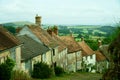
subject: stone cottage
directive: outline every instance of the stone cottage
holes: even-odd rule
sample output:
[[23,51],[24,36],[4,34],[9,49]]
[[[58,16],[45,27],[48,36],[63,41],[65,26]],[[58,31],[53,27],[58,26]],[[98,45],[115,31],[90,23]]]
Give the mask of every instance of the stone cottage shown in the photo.
[[81,69],[82,57],[81,49],[79,45],[75,40],[74,37],[70,36],[61,36],[60,38],[63,40],[68,48],[67,61],[67,70],[70,72],[76,72],[76,71]]
[[7,58],[8,57],[14,60],[16,64],[14,69],[20,69],[21,67],[20,68],[21,62],[20,63],[21,59],[21,43],[20,45],[19,40],[8,31],[2,27],[0,27],[0,63],[4,62]]
[[[111,60],[110,55],[108,51],[108,49],[109,45],[100,45],[96,53],[96,59],[98,59],[98,57],[102,56],[101,57],[103,58],[100,58],[100,60],[97,60],[97,70],[98,72],[102,73],[111,66],[109,66],[110,64],[110,58]],[[98,54],[98,52],[99,52],[99,53]],[[100,53],[101,53],[101,54],[100,55]],[[100,65],[102,66],[99,66]]]
[[56,42],[59,46],[58,47],[58,53],[57,62],[56,66],[60,66],[61,67],[65,70],[67,69],[67,47],[63,41],[62,41],[58,35],[58,30],[57,26],[52,27],[54,28],[48,28],[47,31]]
[[22,44],[23,42],[23,45],[21,49],[21,62],[22,70],[26,71],[27,72],[31,73],[31,72],[33,69],[33,65],[37,62],[42,62],[46,63],[50,65],[53,64],[51,62],[51,58],[48,57],[51,57],[49,48],[47,46],[43,45],[42,44],[37,42],[31,38],[26,35],[21,35],[23,36],[18,36],[18,40],[19,39]]
[[[86,44],[84,40],[80,41],[82,42],[78,42],[80,46],[82,49],[82,69],[86,71],[86,70],[90,72],[92,71],[92,67],[94,67],[96,62],[96,55],[92,49]],[[95,72],[95,69],[94,70]]]
[[46,30],[42,29],[41,24],[41,17],[37,15],[35,18],[36,22],[35,20],[36,24],[30,25],[25,25],[24,28],[19,31],[18,35],[25,35],[25,34],[30,37],[34,40],[38,42],[38,43],[42,43],[41,44],[46,46],[50,49],[50,53],[51,57],[48,58],[50,58],[52,62],[51,61],[52,64],[50,65],[56,65],[56,63],[58,55],[58,45],[54,39],[50,36]]
[[102,53],[100,52],[102,51],[97,50],[96,52],[95,50],[96,58],[96,69],[97,67],[96,71],[100,73],[104,73],[108,68],[109,64],[109,61],[106,56]]

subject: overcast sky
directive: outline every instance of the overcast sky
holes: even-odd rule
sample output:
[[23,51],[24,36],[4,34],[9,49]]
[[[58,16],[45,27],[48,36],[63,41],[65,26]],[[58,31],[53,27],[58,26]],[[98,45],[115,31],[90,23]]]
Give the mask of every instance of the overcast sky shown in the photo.
[[120,21],[120,0],[0,0],[0,23],[10,22],[17,21],[27,21],[34,22],[34,18],[36,14],[42,16],[42,24],[112,24],[117,22]]

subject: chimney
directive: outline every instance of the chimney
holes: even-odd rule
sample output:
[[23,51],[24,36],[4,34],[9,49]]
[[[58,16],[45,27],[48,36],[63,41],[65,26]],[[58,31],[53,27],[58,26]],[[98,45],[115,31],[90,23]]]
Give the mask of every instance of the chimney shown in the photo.
[[81,37],[81,41],[84,41],[84,37]]
[[41,27],[41,16],[38,16],[38,13],[35,17],[35,24]]
[[70,36],[73,37],[73,33],[70,29],[69,33],[70,31]]
[[48,28],[47,31],[52,37],[53,33],[53,32],[51,28]]
[[56,26],[53,27],[53,31],[57,36],[58,34],[58,27]]
[[99,48],[102,44],[102,43],[101,39],[98,39],[98,46]]

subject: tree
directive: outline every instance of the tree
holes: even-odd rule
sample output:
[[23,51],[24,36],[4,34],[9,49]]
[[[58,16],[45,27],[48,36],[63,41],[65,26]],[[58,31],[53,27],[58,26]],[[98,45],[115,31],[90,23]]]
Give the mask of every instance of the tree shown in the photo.
[[15,27],[9,26],[4,26],[4,28],[5,28],[9,31],[14,34],[16,33],[16,31]]
[[111,41],[111,37],[107,37],[103,39],[103,44],[110,44],[112,40]]
[[95,41],[96,40],[91,40],[88,39],[84,41],[89,45],[92,50],[97,50],[98,48],[98,44],[97,40]]
[[115,30],[115,31],[111,33],[112,34],[107,37],[103,39],[103,44],[109,44],[117,37],[120,32],[120,26],[118,26]]
[[0,64],[0,80],[10,80],[11,76],[11,73],[15,64],[13,60],[9,58],[7,58],[7,59],[4,63]]
[[32,74],[33,79],[34,78],[38,78],[42,79],[51,77],[53,74],[52,68],[50,68],[46,63],[40,62],[36,62],[38,63],[34,64],[34,68]]
[[103,79],[106,80],[120,80],[120,75],[119,77],[120,73],[120,27],[118,27],[116,31],[113,35],[113,39],[110,45],[108,51],[109,49],[110,55],[110,67],[108,71],[103,75]]
[[64,73],[64,69],[58,66],[57,66],[53,69],[55,69],[54,72],[55,70],[55,75],[58,76],[59,76]]

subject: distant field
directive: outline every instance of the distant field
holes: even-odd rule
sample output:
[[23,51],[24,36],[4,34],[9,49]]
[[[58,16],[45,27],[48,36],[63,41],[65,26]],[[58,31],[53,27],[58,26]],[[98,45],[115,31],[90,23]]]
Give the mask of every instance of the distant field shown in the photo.
[[107,33],[99,30],[93,30],[93,33],[97,32],[102,34],[106,34]]
[[70,26],[67,28],[72,28],[85,29],[86,28],[87,29],[96,28],[100,28],[102,26]]
[[83,26],[68,26],[68,28],[74,28],[72,27],[77,28],[99,28],[102,27],[98,25],[94,26],[96,25],[91,26],[93,25],[89,26],[91,25],[85,25]]
[[101,79],[102,75],[101,74],[93,73],[70,73],[72,74],[67,74],[60,77],[55,77],[48,79],[34,79],[37,80],[97,80]]
[[62,36],[68,35],[72,32],[74,37],[75,37],[78,42],[79,40],[79,39],[81,36],[85,38],[86,39],[91,39],[96,40],[100,38],[102,39],[106,38],[112,34],[114,32],[115,28],[115,27],[110,26],[106,26],[94,25],[77,25],[75,26],[63,26],[61,27],[60,25],[59,29],[60,27],[59,31],[59,35]]

